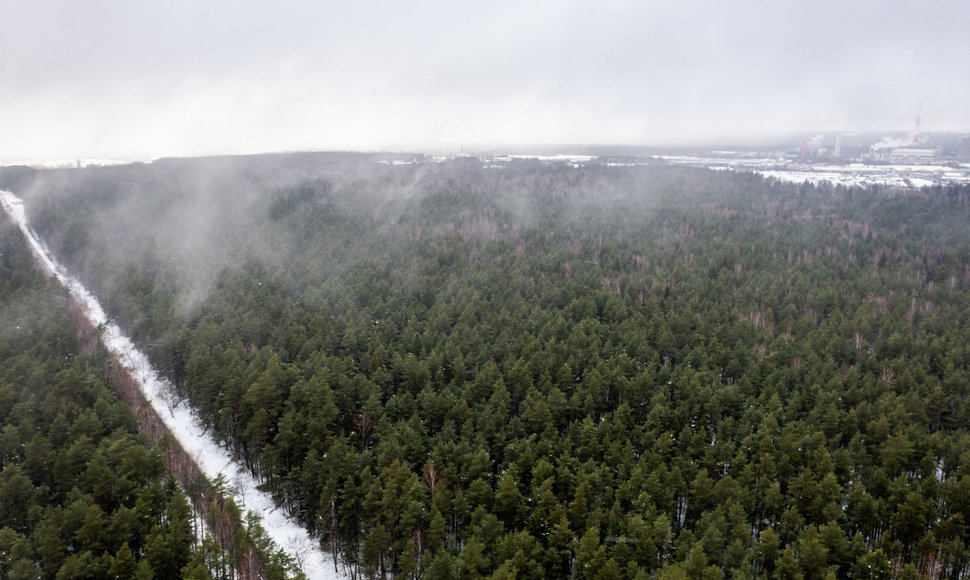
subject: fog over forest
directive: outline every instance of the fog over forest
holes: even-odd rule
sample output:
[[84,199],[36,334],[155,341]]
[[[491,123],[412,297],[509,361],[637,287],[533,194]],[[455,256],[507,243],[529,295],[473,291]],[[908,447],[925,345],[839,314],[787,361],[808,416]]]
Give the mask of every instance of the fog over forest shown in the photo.
[[[342,574],[369,577],[681,578],[686,577],[959,577],[967,572],[968,422],[970,275],[970,191],[960,186],[897,189],[785,183],[761,176],[639,161],[444,160],[411,154],[303,153],[163,160],[125,166],[61,170],[1,169],[0,185],[22,196],[33,226],[52,252],[82,279],[212,433],[314,537]],[[52,570],[77,565],[95,574],[129,558],[116,543],[78,545],[90,560],[44,556],[28,537],[42,521],[2,512],[0,539]],[[24,404],[5,406],[4,467],[0,490],[43,501],[41,473],[27,486],[21,476]],[[226,544],[224,559],[198,556],[197,577],[227,578],[238,547]],[[156,567],[157,553],[138,543],[127,545],[135,566]],[[23,397],[10,381],[1,393],[5,402]],[[26,301],[13,291],[6,303],[20,313]]]
[[363,2],[176,0],[162,2],[0,2],[4,49],[0,62],[0,498],[0,579],[116,578],[214,580],[867,579],[955,580],[970,576],[970,80],[970,3],[947,0],[685,1]]

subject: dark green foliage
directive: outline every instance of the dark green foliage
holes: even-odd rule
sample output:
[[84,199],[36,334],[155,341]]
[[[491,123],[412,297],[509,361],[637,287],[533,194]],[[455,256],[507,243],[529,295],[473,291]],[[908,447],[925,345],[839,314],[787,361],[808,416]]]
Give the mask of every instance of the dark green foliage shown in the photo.
[[176,578],[193,553],[195,535],[191,513],[183,495],[165,475],[160,454],[145,447],[130,410],[118,401],[101,376],[93,356],[80,356],[73,323],[67,316],[64,290],[42,278],[20,233],[3,214],[0,223],[0,421],[0,578]]
[[[787,185],[751,175],[678,168],[518,163],[487,169],[474,162],[388,166],[372,156],[309,155],[163,162],[147,166],[38,174],[28,207],[47,240],[84,278],[222,438],[340,560],[368,575],[439,578],[517,577],[804,578],[966,574],[970,554],[970,406],[970,194],[965,187],[905,192]],[[3,434],[5,461],[24,445],[66,447],[63,465],[98,465],[99,446],[91,438],[109,427],[78,415],[42,442],[14,427]],[[16,495],[37,467],[25,464],[4,479]],[[14,525],[28,516],[9,508],[0,517]],[[0,401],[13,400],[0,382]]]
[[[255,546],[260,554],[263,577],[284,579],[296,575],[294,563],[277,550],[254,519],[246,522],[246,530],[237,530],[229,556],[209,541],[198,547],[197,536],[202,534],[187,502],[173,480],[166,478],[159,452],[147,448],[135,429],[135,419],[102,379],[97,355],[80,356],[74,326],[67,315],[64,290],[41,277],[18,230],[4,218],[0,223],[2,274],[0,291],[0,351],[7,357],[0,366],[0,385],[2,389],[0,452],[0,578],[64,577],[121,578],[233,577],[238,555]],[[264,408],[276,396],[259,385],[271,379],[276,385],[290,376],[271,359],[261,377],[251,386],[253,407]]]

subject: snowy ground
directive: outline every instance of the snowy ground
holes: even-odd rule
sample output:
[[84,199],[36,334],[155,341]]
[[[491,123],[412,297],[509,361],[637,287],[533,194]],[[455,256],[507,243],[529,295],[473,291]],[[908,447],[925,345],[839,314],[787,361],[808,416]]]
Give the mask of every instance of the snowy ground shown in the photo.
[[916,188],[936,185],[959,184],[970,184],[970,165],[872,165],[861,163],[838,164],[808,163],[783,159],[764,157],[750,157],[656,156],[668,164],[699,166],[717,170],[748,171],[783,181],[797,183],[807,182],[817,184],[823,182],[847,186],[863,186],[876,185],[903,188]]
[[221,474],[237,493],[236,501],[246,510],[254,512],[262,518],[261,523],[270,537],[296,560],[309,579],[343,579],[347,576],[335,572],[333,560],[321,551],[318,544],[301,526],[287,518],[283,512],[277,509],[269,496],[257,489],[258,482],[203,430],[187,406],[173,397],[170,385],[160,379],[148,360],[121,331],[117,325],[109,321],[97,300],[51,256],[50,252],[30,229],[22,201],[10,192],[0,191],[0,204],[20,227],[34,252],[45,268],[62,282],[85,306],[89,319],[96,325],[104,325],[105,331],[103,339],[108,349],[129,365],[143,392],[173,435],[209,478],[214,479]]

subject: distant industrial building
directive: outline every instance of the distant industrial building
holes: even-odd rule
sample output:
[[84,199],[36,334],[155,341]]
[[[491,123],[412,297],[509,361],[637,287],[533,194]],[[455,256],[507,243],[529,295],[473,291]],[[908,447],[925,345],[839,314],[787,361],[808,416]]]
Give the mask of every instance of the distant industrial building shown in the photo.
[[801,146],[801,157],[816,157],[827,153],[822,144],[824,137],[821,135],[808,139],[804,139]]
[[870,146],[870,153],[869,158],[899,164],[919,164],[932,163],[942,158],[942,147],[924,142],[918,142],[914,137],[912,141],[900,138],[884,137],[881,141]]
[[965,161],[970,162],[970,136],[965,136],[961,138],[956,157],[960,161]]
[[883,137],[880,141],[874,144],[869,147],[869,158],[880,160],[889,160],[892,152],[897,149],[908,146],[910,142],[900,138],[888,137]]
[[931,164],[937,162],[942,157],[943,151],[941,146],[931,144],[921,132],[921,118],[920,111],[923,106],[920,102],[915,120],[915,129],[910,140],[894,137],[886,137],[870,147],[870,158],[883,160],[896,164]]
[[894,163],[905,164],[921,164],[932,163],[937,160],[942,156],[942,148],[925,144],[915,145],[899,147],[892,150],[889,155],[889,160]]

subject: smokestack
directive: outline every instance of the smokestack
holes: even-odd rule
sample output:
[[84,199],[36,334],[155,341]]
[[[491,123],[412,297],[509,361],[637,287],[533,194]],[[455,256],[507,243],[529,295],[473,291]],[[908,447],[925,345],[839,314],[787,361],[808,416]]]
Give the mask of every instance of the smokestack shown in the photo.
[[801,148],[801,157],[804,157],[803,158],[807,156],[807,139],[803,139],[803,142]]
[[918,105],[915,127],[915,131],[913,139],[913,144],[918,144],[920,141],[920,127],[921,105],[921,101]]

